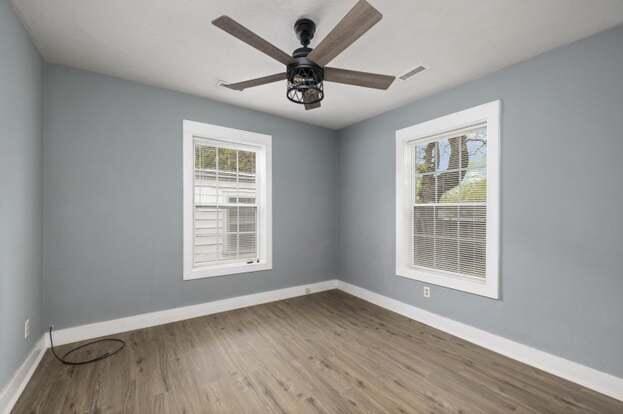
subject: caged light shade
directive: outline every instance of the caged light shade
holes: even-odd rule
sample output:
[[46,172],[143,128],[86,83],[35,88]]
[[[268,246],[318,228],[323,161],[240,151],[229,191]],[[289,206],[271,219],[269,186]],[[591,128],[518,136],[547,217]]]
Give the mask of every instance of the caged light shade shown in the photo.
[[292,65],[288,67],[287,78],[287,98],[291,101],[295,103],[308,105],[320,102],[324,98],[323,81],[324,76],[322,68],[312,63],[313,64],[302,64]]

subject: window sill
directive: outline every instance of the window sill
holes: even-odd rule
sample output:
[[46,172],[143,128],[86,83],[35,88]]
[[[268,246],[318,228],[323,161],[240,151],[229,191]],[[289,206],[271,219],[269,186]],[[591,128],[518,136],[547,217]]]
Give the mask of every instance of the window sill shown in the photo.
[[188,273],[184,273],[183,280],[192,280],[206,278],[223,276],[236,274],[247,273],[269,270],[272,270],[272,263],[264,262],[253,264],[244,264],[236,263],[200,268],[195,268]]
[[456,275],[417,268],[404,266],[401,266],[396,269],[397,276],[445,287],[494,299],[499,299],[499,292],[497,284],[491,281],[492,278],[482,279]]

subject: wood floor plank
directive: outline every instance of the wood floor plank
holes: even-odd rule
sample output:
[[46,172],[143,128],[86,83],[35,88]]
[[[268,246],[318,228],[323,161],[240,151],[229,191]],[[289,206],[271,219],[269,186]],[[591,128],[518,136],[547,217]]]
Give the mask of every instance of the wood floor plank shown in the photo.
[[[125,350],[110,358],[87,366],[66,366],[59,363],[48,351],[14,409],[13,413],[250,413],[509,413],[596,414],[623,413],[623,403],[487,350],[339,291],[329,291],[316,294],[125,333],[117,336],[128,342]],[[75,357],[93,356],[103,349],[90,349]],[[76,344],[59,347],[59,353],[65,352]]]

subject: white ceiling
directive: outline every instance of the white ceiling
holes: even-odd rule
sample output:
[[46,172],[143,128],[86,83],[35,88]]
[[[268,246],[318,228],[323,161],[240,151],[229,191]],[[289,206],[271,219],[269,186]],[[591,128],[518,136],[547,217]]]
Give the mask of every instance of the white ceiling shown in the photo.
[[237,92],[217,86],[218,81],[235,82],[279,72],[285,68],[280,64],[210,24],[214,18],[226,14],[289,53],[299,46],[292,28],[294,21],[303,15],[316,21],[318,28],[312,47],[326,35],[357,0],[13,0],[15,7],[31,33],[37,46],[47,61],[189,93],[310,123],[337,129],[529,58],[545,51],[623,23],[623,0],[369,0],[384,16],[383,20],[332,62],[330,66],[389,74],[398,76],[421,64],[430,69],[406,81],[397,80],[387,92],[325,82],[326,96],[321,109],[310,111],[285,99],[285,81]]

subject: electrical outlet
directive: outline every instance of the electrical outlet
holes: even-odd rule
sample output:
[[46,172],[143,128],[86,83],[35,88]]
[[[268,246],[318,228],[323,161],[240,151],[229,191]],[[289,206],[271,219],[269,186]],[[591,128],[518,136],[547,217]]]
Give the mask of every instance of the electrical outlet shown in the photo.
[[305,294],[311,294],[311,288],[307,287],[309,288],[305,288]]
[[424,287],[423,288],[423,294],[425,298],[430,298],[431,296],[431,292],[430,287],[426,286]]
[[24,324],[24,338],[27,339],[30,337],[30,320],[28,319],[27,318]]

